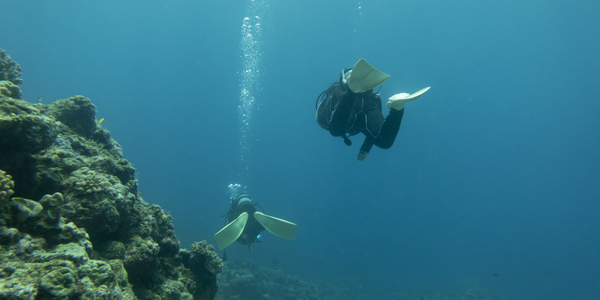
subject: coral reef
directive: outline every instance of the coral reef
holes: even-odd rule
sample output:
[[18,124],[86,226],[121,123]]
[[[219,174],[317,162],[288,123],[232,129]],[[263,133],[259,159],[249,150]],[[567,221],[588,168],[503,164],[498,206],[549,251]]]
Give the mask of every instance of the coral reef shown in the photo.
[[[216,276],[222,272],[224,265],[214,250],[213,246],[208,244],[204,241],[193,243],[191,252],[183,249],[180,253],[185,266],[192,270],[196,277],[196,282],[206,283],[216,281]],[[204,298],[212,296],[214,297],[217,291],[217,286],[209,285],[204,284],[200,289],[196,289],[197,291],[196,298]]]
[[4,95],[4,96],[13,98],[18,99],[22,99],[22,93],[18,85],[15,84],[9,81],[3,80],[5,81],[0,81],[0,95]]
[[279,269],[268,269],[247,261],[232,261],[227,263],[223,272],[219,275],[220,289],[216,299],[220,300],[233,299],[256,300],[291,300],[302,299],[307,300],[340,299],[348,299],[346,298],[340,298],[330,297],[329,293],[316,284],[309,283],[295,276],[287,275]]
[[95,114],[95,107],[88,98],[81,96],[76,96],[74,97],[55,101],[48,106],[50,114],[58,121],[68,126],[74,132],[86,138],[90,138],[96,129]]
[[[203,242],[194,244],[191,250],[181,249],[173,228],[171,216],[158,206],[146,203],[140,195],[134,167],[123,156],[121,146],[95,121],[95,108],[89,99],[79,96],[56,101],[48,105],[30,103],[15,98],[14,88],[16,83],[18,66],[8,58],[10,68],[2,64],[1,75],[12,80],[11,86],[5,81],[0,82],[0,187],[0,299],[213,299],[217,289],[216,275],[222,270],[222,264],[212,247]],[[2,52],[3,59],[8,57]]]
[[14,228],[0,227],[0,241],[3,249],[0,259],[2,266],[0,270],[0,299],[32,299],[61,298],[84,299],[136,299],[127,280],[127,274],[118,260],[109,261],[95,260],[91,259],[92,245],[86,232],[72,223],[59,222],[54,228],[55,236],[49,239],[23,232]]
[[14,194],[12,189],[14,186],[14,182],[12,181],[12,177],[5,172],[1,170],[0,171],[0,201],[4,201]]
[[48,147],[54,142],[56,135],[54,129],[54,119],[41,114],[40,110],[28,102],[7,97],[0,95],[0,139],[2,142],[0,145],[0,153],[8,152],[19,153],[34,153]]
[[235,299],[254,300],[369,300],[373,299],[386,300],[395,300],[399,299],[408,300],[499,300],[504,298],[497,296],[493,296],[485,290],[476,288],[469,289],[462,293],[454,295],[450,295],[435,293],[391,293],[367,287],[357,283],[338,283],[333,284],[325,282],[314,283],[306,281],[296,276],[286,274],[280,269],[271,269],[259,266],[250,261],[228,261],[223,271],[218,276],[220,287],[214,300],[231,300]]
[[11,58],[4,49],[0,49],[0,81],[9,81],[16,85],[20,85],[23,81],[21,78],[21,69],[19,65],[14,61]]

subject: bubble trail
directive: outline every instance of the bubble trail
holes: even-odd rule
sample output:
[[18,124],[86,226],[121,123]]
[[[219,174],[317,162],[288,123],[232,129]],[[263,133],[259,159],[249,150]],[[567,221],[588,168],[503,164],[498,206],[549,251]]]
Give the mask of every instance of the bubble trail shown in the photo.
[[265,0],[251,0],[248,5],[246,17],[243,20],[241,31],[241,40],[240,47],[242,51],[242,68],[240,82],[240,98],[239,107],[240,129],[241,136],[240,141],[240,171],[237,176],[245,177],[249,177],[249,163],[248,158],[252,148],[252,117],[254,110],[257,105],[256,96],[262,89],[260,85],[260,81],[263,53],[261,49],[262,43],[262,24],[261,15],[263,15],[268,7]]

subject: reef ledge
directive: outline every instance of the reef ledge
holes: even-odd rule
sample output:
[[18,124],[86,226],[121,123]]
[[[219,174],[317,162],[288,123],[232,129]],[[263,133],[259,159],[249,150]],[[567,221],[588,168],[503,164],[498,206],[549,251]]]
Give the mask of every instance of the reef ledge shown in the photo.
[[32,104],[21,99],[20,82],[20,68],[2,51],[3,66],[0,76],[0,83],[0,299],[213,299],[217,291],[217,274],[222,271],[223,264],[212,246],[203,241],[194,243],[191,250],[181,248],[173,228],[171,216],[157,205],[149,205],[139,194],[135,168],[124,158],[121,147],[95,118],[95,107],[89,99],[83,96],[76,96],[47,104]]

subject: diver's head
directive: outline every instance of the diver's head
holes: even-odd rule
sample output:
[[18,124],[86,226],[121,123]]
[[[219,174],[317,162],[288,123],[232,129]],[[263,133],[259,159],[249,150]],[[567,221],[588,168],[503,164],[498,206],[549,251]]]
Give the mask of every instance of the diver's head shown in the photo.
[[250,219],[253,219],[253,214],[256,210],[254,206],[255,205],[249,195],[245,194],[241,194],[237,197],[231,199],[231,203],[230,208],[228,215],[228,220],[231,222],[241,214],[245,212],[248,213]]
[[247,194],[241,194],[235,199],[235,203],[238,207],[242,206],[246,204],[253,204],[253,202],[249,195]]
[[345,68],[340,75],[340,83],[346,84],[350,77],[352,72],[352,68]]

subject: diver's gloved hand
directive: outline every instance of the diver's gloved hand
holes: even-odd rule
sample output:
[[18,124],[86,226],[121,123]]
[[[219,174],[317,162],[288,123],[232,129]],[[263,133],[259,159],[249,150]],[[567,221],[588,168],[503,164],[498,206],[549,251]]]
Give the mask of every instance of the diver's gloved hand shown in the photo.
[[367,157],[369,153],[365,151],[361,150],[360,150],[357,158],[359,162],[360,161],[363,161]]
[[398,111],[403,109],[406,103],[416,100],[418,98],[430,89],[430,87],[426,87],[412,94],[404,93],[395,94],[389,98],[387,104],[387,108],[391,109],[398,110]]

